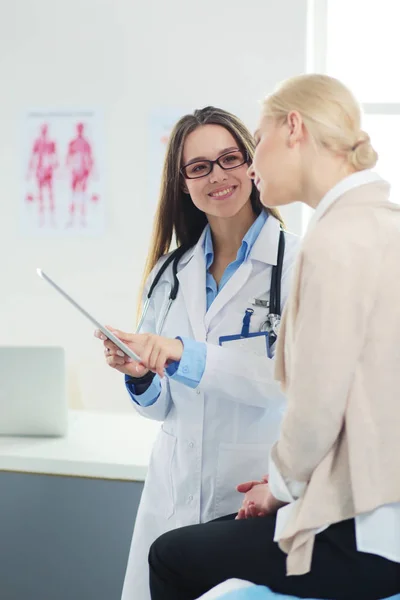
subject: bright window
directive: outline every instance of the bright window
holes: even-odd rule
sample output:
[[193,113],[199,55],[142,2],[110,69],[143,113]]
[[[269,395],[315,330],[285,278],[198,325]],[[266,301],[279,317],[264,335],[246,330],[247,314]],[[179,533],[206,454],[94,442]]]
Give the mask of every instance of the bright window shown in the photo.
[[392,200],[400,203],[400,162],[398,148],[398,142],[400,134],[400,77],[394,68],[400,56],[400,1],[391,0],[310,0],[310,8],[313,12],[313,59],[312,71],[324,72],[339,79],[349,86],[363,106],[363,129],[369,133],[372,142],[379,155],[376,171],[392,184]]
[[395,67],[400,56],[400,37],[399,33],[400,3],[396,0],[326,0],[326,73],[337,77],[347,84],[363,103],[389,103],[400,102],[400,78]]

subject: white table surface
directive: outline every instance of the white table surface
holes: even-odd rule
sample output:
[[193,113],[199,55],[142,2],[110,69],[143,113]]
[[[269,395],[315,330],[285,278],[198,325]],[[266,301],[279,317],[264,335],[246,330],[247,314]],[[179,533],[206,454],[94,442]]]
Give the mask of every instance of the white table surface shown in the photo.
[[152,446],[160,426],[159,422],[148,420],[137,415],[83,411],[70,411],[68,434],[63,438],[25,437],[8,437],[0,436],[0,471],[8,471],[82,477],[136,481],[144,481],[147,470]]

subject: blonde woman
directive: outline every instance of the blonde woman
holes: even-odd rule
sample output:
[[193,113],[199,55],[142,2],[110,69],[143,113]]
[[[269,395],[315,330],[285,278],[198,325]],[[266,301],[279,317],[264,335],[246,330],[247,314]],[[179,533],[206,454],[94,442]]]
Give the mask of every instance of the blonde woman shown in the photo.
[[184,528],[158,538],[149,555],[152,600],[191,600],[226,579],[236,577],[269,587],[274,591],[308,598],[376,600],[400,592],[400,454],[398,447],[400,424],[400,206],[389,201],[390,186],[371,170],[378,159],[368,135],[361,129],[359,105],[346,87],[337,80],[323,75],[305,75],[285,81],[265,102],[257,136],[258,143],[251,172],[265,205],[275,207],[301,200],[316,210],[298,258],[291,295],[285,310],[277,352],[276,375],[289,399],[279,439],[270,453],[269,483],[249,482],[239,487],[246,494],[238,515],[218,522]]

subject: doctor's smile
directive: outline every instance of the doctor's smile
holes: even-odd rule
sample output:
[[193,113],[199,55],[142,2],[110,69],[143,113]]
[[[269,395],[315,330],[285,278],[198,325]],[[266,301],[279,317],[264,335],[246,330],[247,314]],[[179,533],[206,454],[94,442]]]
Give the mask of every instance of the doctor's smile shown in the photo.
[[226,199],[231,197],[236,190],[238,186],[237,185],[233,185],[231,186],[217,189],[212,192],[208,193],[209,196],[215,199]]

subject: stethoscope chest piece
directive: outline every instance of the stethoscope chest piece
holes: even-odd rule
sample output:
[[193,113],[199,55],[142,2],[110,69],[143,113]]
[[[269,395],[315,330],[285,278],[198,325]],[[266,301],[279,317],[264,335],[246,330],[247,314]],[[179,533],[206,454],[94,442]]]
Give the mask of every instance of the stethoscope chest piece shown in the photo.
[[265,331],[271,333],[275,335],[275,337],[278,337],[279,328],[281,320],[281,316],[277,314],[269,313],[265,321],[263,323],[261,327],[261,331]]

